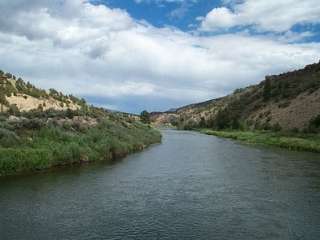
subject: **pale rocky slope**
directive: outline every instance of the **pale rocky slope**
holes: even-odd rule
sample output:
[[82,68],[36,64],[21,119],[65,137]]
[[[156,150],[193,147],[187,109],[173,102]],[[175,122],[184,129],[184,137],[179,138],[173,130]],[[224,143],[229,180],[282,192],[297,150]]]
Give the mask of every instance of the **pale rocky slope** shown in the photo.
[[80,108],[81,107],[70,100],[66,103],[62,102],[51,97],[45,98],[36,98],[26,94],[17,94],[16,96],[12,95],[12,96],[6,98],[10,105],[16,105],[20,111],[28,111],[36,109],[38,109],[40,105],[44,111],[45,110],[53,109],[56,110],[68,110],[66,109],[76,110]]
[[41,110],[45,111],[50,109],[59,111],[63,111],[68,109],[73,110],[79,110],[84,103],[84,101],[72,96],[68,96],[58,92],[53,89],[46,91],[35,87],[29,83],[24,82],[22,79],[16,79],[16,77],[10,74],[6,74],[0,71],[0,112],[6,112],[11,109],[18,110],[22,112],[27,112],[33,110]]

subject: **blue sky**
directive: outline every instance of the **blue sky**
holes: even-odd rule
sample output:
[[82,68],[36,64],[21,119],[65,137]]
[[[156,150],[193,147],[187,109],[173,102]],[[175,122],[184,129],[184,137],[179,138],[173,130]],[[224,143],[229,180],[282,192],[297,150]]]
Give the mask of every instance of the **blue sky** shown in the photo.
[[144,20],[148,22],[157,27],[172,26],[179,28],[184,31],[189,31],[195,28],[191,26],[196,24],[196,19],[197,17],[206,15],[210,10],[221,5],[221,1],[217,0],[207,1],[209,0],[189,1],[175,1],[171,2],[159,1],[143,1],[138,3],[133,0],[96,0],[92,3],[99,4],[105,4],[110,7],[117,8],[126,9],[131,16],[136,19],[140,20]]
[[[138,1],[132,0],[92,0],[92,4],[103,4],[110,7],[124,9],[135,19],[148,22],[157,27],[164,27],[169,26],[178,28],[184,31],[195,31],[199,24],[198,17],[204,16],[212,10],[212,9],[224,6],[228,6],[232,8],[232,4],[228,3],[228,1],[218,0],[192,0],[172,1],[142,0]],[[320,24],[305,24],[297,23],[290,29],[294,32],[299,33],[307,31],[313,32],[315,34],[298,41],[309,42],[320,41]],[[224,33],[233,33],[240,30],[245,31],[245,30],[250,31],[251,34],[256,35],[266,35],[273,32],[267,31],[257,31],[247,26],[244,26],[239,28],[239,27],[227,29],[221,29],[217,32],[198,33],[201,34],[208,34],[214,35]],[[277,34],[280,35],[284,33],[282,32]]]
[[260,82],[266,75],[279,73],[303,67],[304,65],[320,61],[320,5],[317,0],[219,0],[81,0],[15,0],[1,0],[0,5],[1,14],[0,21],[0,69],[13,73],[43,88],[53,88],[85,98],[90,103],[116,110],[138,113],[145,109],[152,111],[161,111],[180,106],[223,96],[230,93],[235,89]]

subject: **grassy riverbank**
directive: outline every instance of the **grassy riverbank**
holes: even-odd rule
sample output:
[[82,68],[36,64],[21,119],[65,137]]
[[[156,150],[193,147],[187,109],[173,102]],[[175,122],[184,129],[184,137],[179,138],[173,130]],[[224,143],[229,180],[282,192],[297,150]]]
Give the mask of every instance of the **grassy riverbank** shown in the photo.
[[79,163],[97,161],[109,161],[126,156],[127,154],[141,150],[147,146],[161,141],[161,136],[158,131],[138,121],[130,121],[121,118],[113,119],[103,118],[96,125],[88,127],[81,127],[76,128],[65,123],[61,126],[53,123],[45,123],[43,126],[40,119],[29,119],[19,123],[20,127],[6,121],[0,121],[0,176],[40,170],[49,168],[55,166],[76,164]]
[[245,142],[252,144],[259,144],[275,146],[292,150],[316,152],[320,153],[320,136],[315,134],[309,134],[287,133],[288,134],[278,132],[260,131],[216,131],[209,129],[200,129],[199,131],[206,134],[221,137],[233,139]]

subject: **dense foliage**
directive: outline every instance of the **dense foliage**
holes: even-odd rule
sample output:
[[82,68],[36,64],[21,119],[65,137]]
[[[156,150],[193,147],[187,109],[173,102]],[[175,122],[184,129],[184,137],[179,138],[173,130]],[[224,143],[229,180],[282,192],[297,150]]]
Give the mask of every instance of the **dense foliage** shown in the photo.
[[[54,166],[71,164],[83,162],[110,160],[125,156],[129,153],[143,149],[147,145],[160,141],[161,137],[159,132],[137,121],[133,121],[126,117],[118,115],[112,115],[98,119],[98,123],[90,126],[76,121],[68,121],[56,115],[54,118],[20,118],[16,120],[9,121],[7,117],[2,117],[0,121],[0,175],[12,174],[23,171],[31,171],[45,169]],[[79,119],[78,115],[73,119]]]
[[309,132],[315,133],[319,133],[320,131],[320,114],[314,118],[310,120],[309,127]]

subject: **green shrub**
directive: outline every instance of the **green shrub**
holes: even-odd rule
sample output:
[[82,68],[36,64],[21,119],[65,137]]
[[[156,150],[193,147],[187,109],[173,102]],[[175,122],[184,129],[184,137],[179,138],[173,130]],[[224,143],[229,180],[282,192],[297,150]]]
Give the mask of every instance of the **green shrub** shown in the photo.
[[[0,120],[0,152],[0,175],[12,174],[22,171],[32,171],[58,165],[65,165],[77,163],[85,161],[93,161],[110,160],[124,156],[131,152],[140,150],[145,146],[160,141],[161,137],[160,133],[146,125],[138,122],[128,122],[125,117],[113,115],[114,120],[103,119],[98,125],[85,130],[81,129],[81,125],[76,128],[64,125],[60,127],[47,122],[44,118],[19,119],[18,121],[9,123],[4,119]],[[38,113],[32,113],[38,116]]]
[[8,147],[15,146],[19,145],[20,141],[20,139],[16,134],[16,133],[7,129],[1,128],[0,129],[0,145],[3,147]]
[[316,133],[320,132],[320,113],[319,115],[310,120],[309,125],[309,132]]
[[8,113],[11,115],[13,115],[18,116],[20,113],[20,111],[18,107],[16,106],[18,105],[13,104],[12,103],[9,107]]

